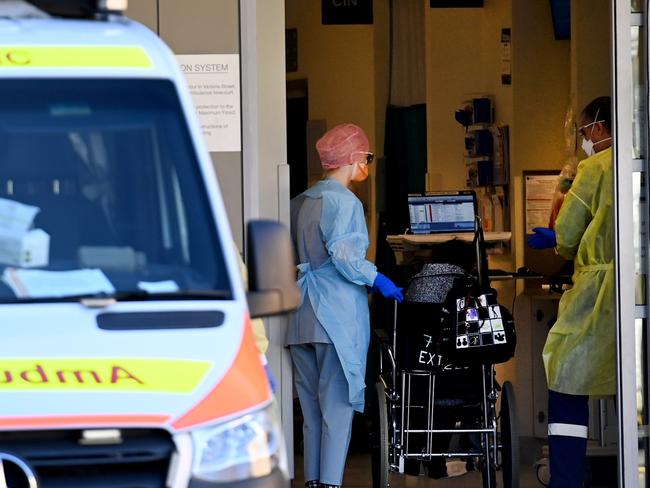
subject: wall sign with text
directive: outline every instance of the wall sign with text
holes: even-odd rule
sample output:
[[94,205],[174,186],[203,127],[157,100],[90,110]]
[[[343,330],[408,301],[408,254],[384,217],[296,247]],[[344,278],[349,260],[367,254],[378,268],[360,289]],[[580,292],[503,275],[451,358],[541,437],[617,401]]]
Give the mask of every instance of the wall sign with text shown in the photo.
[[207,147],[210,152],[236,152],[241,151],[241,126],[239,60],[239,54],[207,54],[205,55],[177,55],[176,58],[186,79],[203,133]]
[[373,24],[373,0],[322,0],[322,25],[351,24]]

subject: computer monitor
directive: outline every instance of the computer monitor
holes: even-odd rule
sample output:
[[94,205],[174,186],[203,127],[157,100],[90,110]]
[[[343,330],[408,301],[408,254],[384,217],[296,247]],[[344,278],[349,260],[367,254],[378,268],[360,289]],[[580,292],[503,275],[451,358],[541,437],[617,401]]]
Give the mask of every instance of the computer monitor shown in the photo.
[[410,220],[410,226],[412,234],[454,233],[465,232],[475,232],[476,228],[477,203],[476,194],[470,190],[466,191],[433,193],[408,197]]

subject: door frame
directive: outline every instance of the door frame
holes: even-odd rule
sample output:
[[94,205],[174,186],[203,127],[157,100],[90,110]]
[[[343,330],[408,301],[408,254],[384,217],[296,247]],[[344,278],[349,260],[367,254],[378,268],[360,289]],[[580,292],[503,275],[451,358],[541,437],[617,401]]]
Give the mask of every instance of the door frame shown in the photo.
[[617,398],[619,430],[618,461],[618,482],[621,487],[631,487],[639,485],[639,457],[636,390],[637,386],[635,321],[646,307],[636,307],[635,292],[634,229],[633,214],[633,180],[635,171],[642,171],[645,165],[633,158],[633,117],[634,103],[632,86],[633,80],[632,60],[630,51],[632,26],[644,21],[638,15],[632,14],[631,1],[612,0],[612,119],[613,139],[614,231],[616,236],[614,262],[616,332],[617,346]]

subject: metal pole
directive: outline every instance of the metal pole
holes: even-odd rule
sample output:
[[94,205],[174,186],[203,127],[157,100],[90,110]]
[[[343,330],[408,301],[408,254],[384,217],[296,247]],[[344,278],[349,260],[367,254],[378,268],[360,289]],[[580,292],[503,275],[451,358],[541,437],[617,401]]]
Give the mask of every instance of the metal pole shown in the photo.
[[479,429],[439,429],[425,430],[417,429],[407,430],[404,432],[411,433],[423,433],[430,432],[438,434],[447,433],[453,434],[470,433],[482,433],[486,434],[495,432],[493,428],[481,428]]
[[427,409],[427,416],[426,439],[426,452],[431,452],[432,446],[432,436],[431,431],[433,427],[432,424],[432,413],[433,409],[432,396],[432,377],[431,375],[427,378],[428,382]]
[[[485,467],[487,478],[487,483],[486,488],[492,488],[491,469],[490,457],[489,434],[487,433],[482,435],[485,460]],[[487,390],[485,365],[482,365],[481,369],[482,375],[482,382],[484,395],[483,396],[484,417],[483,424],[484,429],[488,432],[490,431],[488,417],[488,399]]]
[[484,285],[483,279],[482,258],[482,251],[481,247],[482,239],[482,221],[480,217],[476,215],[476,227],[475,244],[476,260],[477,272],[477,276],[479,287],[483,287]]
[[397,386],[396,379],[397,381],[397,364],[396,366],[397,358],[397,302],[395,299],[394,304],[394,310],[393,333],[393,343],[392,354],[393,368],[392,373],[393,389],[396,390]]
[[[457,452],[447,452],[445,453],[428,453],[425,457],[432,458],[458,458],[485,457],[485,454],[483,453]],[[407,459],[420,459],[423,457],[422,454],[414,454],[412,455],[405,455],[404,458]]]
[[492,446],[493,459],[496,467],[496,463],[499,455],[499,449],[497,435],[497,415],[496,408],[497,408],[495,395],[496,390],[494,387],[494,365],[490,365],[490,399],[492,411],[492,435],[494,439],[494,442]]
[[406,436],[406,441],[405,448],[407,455],[409,452],[409,437],[408,432],[410,432],[410,424],[411,390],[412,386],[411,381],[411,377],[410,373],[405,375],[408,376],[408,383],[407,394],[406,413],[407,418],[406,429],[403,431],[408,434]]
[[400,437],[400,457],[403,453],[404,445],[405,416],[405,403],[406,399],[405,390],[406,381],[405,376],[405,372],[402,375],[402,382],[401,413]]

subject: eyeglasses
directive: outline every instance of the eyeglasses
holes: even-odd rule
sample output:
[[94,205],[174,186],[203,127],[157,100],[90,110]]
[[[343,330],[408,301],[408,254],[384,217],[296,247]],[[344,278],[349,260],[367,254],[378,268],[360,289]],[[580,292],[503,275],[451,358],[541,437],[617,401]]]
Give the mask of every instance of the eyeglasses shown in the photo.
[[363,161],[366,165],[370,164],[374,159],[374,153],[365,151],[358,151],[351,154],[351,160],[355,155],[360,154],[365,155],[365,161]]
[[[600,111],[600,107],[596,112],[596,114],[594,118],[594,121],[588,124],[586,124],[578,128],[578,134],[584,138],[586,138],[586,134],[585,130],[586,128],[594,125],[597,123],[602,123],[605,121],[603,120],[598,118]],[[592,129],[592,134],[593,132],[593,127]]]
[[595,121],[588,124],[583,125],[578,128],[578,134],[583,137],[586,137],[586,134],[585,129],[596,124],[597,123],[602,123],[605,121],[603,120],[595,120]]

